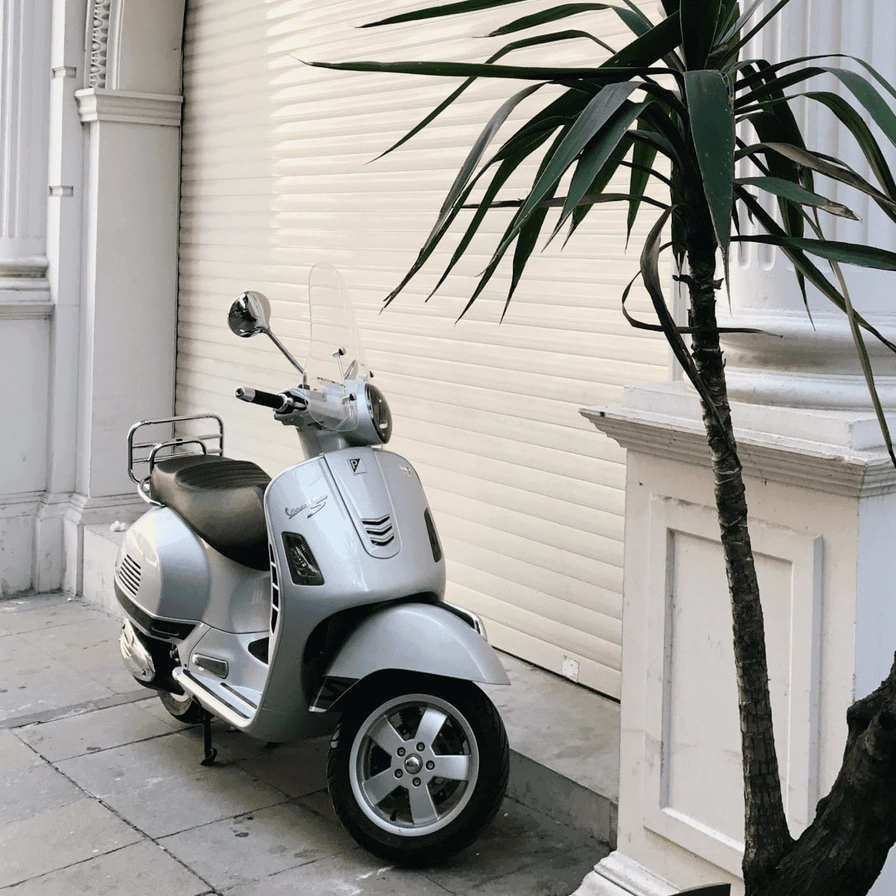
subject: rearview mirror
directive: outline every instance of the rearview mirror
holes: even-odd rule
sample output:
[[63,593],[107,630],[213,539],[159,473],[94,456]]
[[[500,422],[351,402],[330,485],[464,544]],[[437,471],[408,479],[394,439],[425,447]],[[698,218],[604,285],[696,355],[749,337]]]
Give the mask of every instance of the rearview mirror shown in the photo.
[[245,338],[264,332],[269,334],[270,316],[270,305],[268,299],[262,293],[254,291],[246,291],[239,295],[231,305],[228,315],[228,324],[230,329],[235,335]]

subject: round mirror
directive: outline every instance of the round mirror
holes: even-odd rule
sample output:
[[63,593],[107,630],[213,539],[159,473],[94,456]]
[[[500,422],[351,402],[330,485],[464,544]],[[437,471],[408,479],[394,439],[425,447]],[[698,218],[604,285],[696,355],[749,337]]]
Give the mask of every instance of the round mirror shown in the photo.
[[249,337],[261,332],[269,332],[270,306],[268,299],[262,293],[254,291],[246,291],[238,296],[232,304],[228,316],[228,326],[234,334],[241,337]]

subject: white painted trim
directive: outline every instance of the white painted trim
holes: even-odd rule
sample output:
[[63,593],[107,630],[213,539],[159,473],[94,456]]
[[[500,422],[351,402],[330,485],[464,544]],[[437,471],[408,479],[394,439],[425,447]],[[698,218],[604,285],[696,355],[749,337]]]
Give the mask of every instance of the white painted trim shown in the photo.
[[595,866],[572,896],[674,896],[679,888],[645,868],[637,862],[618,851],[614,851]]
[[87,88],[75,92],[82,124],[103,121],[176,127],[180,127],[183,100],[181,96],[107,90],[103,88]]
[[[732,413],[741,459],[747,472],[767,481],[806,486],[831,494],[866,497],[896,492],[896,472],[882,444],[876,419],[865,411],[843,412],[732,403]],[[624,447],[707,468],[711,463],[697,397],[684,383],[668,383],[627,389],[621,406],[582,408],[580,413]]]

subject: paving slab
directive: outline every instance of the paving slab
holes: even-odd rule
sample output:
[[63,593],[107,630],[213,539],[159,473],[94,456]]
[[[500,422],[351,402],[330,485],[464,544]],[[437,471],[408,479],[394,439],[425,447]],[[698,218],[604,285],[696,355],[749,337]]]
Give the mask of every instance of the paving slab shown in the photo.
[[246,813],[286,801],[285,794],[231,765],[201,766],[194,745],[176,733],[149,741],[144,741],[58,762],[58,768],[86,792],[100,799],[126,820],[155,839],[203,824]]
[[18,729],[18,737],[49,761],[57,761],[85,755],[120,746],[170,734],[179,727],[179,723],[166,713],[167,719],[148,711],[148,707],[159,701],[147,691],[147,698],[139,702],[123,704],[67,717],[46,723],[29,725]]
[[24,743],[14,734],[10,731],[0,730],[0,779],[14,772],[19,772],[42,764],[41,757],[32,749]]
[[143,835],[125,823],[97,802],[88,798],[83,798],[58,808],[45,810],[0,827],[0,856],[4,856],[0,868],[0,887],[5,887],[109,853],[143,840]]
[[263,880],[239,885],[227,891],[227,896],[278,896],[282,894],[333,894],[337,896],[451,896],[451,892],[433,882],[423,872],[396,868],[375,859],[362,851],[356,850],[281,872]]
[[160,844],[215,887],[221,890],[266,879],[283,871],[311,863],[330,856],[351,852],[359,848],[342,827],[295,803],[287,803],[184,831],[174,836],[161,839]]
[[146,841],[30,879],[9,889],[9,896],[74,896],[79,893],[94,896],[159,896],[164,893],[179,896],[199,896],[213,892],[207,884],[152,842]]
[[7,825],[48,809],[57,808],[77,801],[83,797],[83,792],[64,775],[48,763],[42,762],[36,765],[24,768],[15,769],[0,776],[0,825]]
[[518,896],[523,893],[537,894],[541,896],[566,896],[579,888],[583,879],[603,856],[594,854],[593,848],[584,847],[575,850],[544,856],[538,861],[506,875],[473,886],[466,890],[453,891],[468,896]]
[[92,610],[82,602],[60,594],[46,595],[0,599],[0,636],[19,634],[29,631],[43,630],[56,625],[85,620],[86,614]]

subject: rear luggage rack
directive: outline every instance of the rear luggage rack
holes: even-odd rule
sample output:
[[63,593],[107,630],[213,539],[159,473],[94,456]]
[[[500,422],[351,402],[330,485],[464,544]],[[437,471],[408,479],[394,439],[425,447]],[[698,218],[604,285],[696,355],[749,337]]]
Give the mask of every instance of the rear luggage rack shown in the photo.
[[[149,503],[158,504],[149,496],[149,481],[155,461],[182,454],[223,455],[223,421],[217,414],[206,413],[140,421],[130,428],[127,439],[128,453],[128,475],[137,485],[140,496]],[[176,434],[181,428],[180,424],[187,424],[201,420],[216,430],[207,432]],[[136,467],[143,475],[138,477],[135,471]],[[139,432],[141,441],[136,441]],[[157,430],[154,434],[152,428]]]

